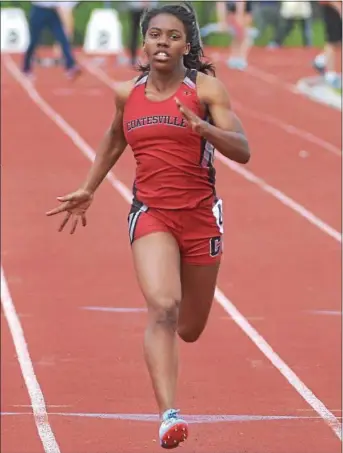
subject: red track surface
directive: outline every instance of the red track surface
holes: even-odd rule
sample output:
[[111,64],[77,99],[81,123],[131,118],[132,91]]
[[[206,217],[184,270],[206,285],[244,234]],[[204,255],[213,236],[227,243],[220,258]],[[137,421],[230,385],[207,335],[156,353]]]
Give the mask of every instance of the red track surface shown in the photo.
[[[54,205],[56,197],[75,188],[89,168],[89,162],[67,136],[34,103],[2,64],[2,261],[11,295],[22,325],[36,375],[41,387],[49,413],[154,414],[156,410],[143,360],[141,347],[145,313],[113,313],[83,310],[84,306],[117,307],[145,307],[133,274],[127,231],[128,204],[107,182],[102,185],[90,213],[88,227],[72,237],[55,233],[59,219],[47,219],[43,214]],[[315,310],[341,311],[340,243],[273,197],[217,161],[218,191],[224,201],[226,226],[226,252],[218,283],[223,292],[327,408],[341,419],[341,316],[314,314]],[[231,422],[191,425],[190,439],[182,449],[183,453],[339,453],[341,445],[337,436],[223,310],[215,303],[208,329],[196,345],[181,345],[182,362],[178,402],[185,414],[280,415],[310,418],[287,420]],[[253,55],[255,70],[245,74],[230,72],[219,64],[219,75],[228,85],[235,105],[252,143],[253,157],[247,168],[302,205],[336,230],[340,232],[341,212],[341,157],[314,142],[321,140],[340,150],[340,113],[288,91],[281,78],[267,82],[256,75],[256,70],[269,73],[269,54],[264,63],[260,55]],[[73,416],[49,415],[49,421],[62,453],[153,453],[161,450],[156,442],[157,425],[153,423]],[[37,69],[37,91],[92,147],[96,147],[113,114],[113,99],[109,88],[87,72],[73,85],[64,80],[59,69]],[[2,453],[40,453],[44,451],[29,406],[30,402],[17,360],[10,333],[2,312],[2,412],[22,414],[2,416]],[[114,171],[124,184],[131,188],[134,172],[133,159],[128,149]],[[131,71],[107,67],[107,74],[118,79],[131,77]],[[281,128],[286,123],[302,131],[298,136]],[[308,153],[305,159],[298,154],[303,149]],[[305,132],[312,134],[310,140],[304,137]],[[294,82],[290,74],[285,82]]]

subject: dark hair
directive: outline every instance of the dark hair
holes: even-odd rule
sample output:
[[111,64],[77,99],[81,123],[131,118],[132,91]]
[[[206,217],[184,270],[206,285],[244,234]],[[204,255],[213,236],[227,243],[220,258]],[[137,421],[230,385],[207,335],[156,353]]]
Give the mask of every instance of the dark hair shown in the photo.
[[[151,19],[160,14],[171,14],[180,20],[184,25],[186,33],[186,39],[190,46],[190,53],[184,56],[184,64],[187,69],[195,69],[206,74],[210,73],[215,76],[215,69],[212,63],[203,61],[204,54],[196,14],[192,5],[188,2],[184,2],[180,4],[167,4],[147,9],[144,13],[141,20],[141,31],[144,41]],[[140,72],[146,72],[150,70],[150,64],[142,65],[140,64],[138,68]]]

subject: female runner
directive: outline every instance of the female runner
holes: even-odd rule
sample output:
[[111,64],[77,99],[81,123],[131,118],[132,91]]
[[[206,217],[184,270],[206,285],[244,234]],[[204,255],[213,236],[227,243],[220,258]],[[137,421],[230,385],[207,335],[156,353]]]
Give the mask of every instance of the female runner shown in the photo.
[[195,12],[189,3],[179,5],[163,5],[146,11],[142,17],[141,28],[148,65],[140,67],[141,75],[132,80],[119,84],[115,93],[116,111],[113,121],[100,146],[95,160],[83,185],[74,192],[58,199],[62,204],[46,214],[50,216],[66,211],[59,232],[72,220],[71,234],[75,232],[79,220],[86,226],[86,211],[92,202],[95,191],[129,144],[133,151],[137,164],[132,206],[128,217],[129,235],[137,278],[148,307],[148,322],[144,338],[145,356],[161,418],[159,434],[162,448],[175,448],[188,437],[188,425],[174,408],[178,369],[177,335],[186,342],[195,342],[204,330],[211,308],[222,251],[222,203],[215,192],[214,149],[236,162],[247,163],[250,157],[248,142],[240,122],[232,111],[228,94],[223,84],[209,73],[215,74],[212,65],[202,61],[203,54]]

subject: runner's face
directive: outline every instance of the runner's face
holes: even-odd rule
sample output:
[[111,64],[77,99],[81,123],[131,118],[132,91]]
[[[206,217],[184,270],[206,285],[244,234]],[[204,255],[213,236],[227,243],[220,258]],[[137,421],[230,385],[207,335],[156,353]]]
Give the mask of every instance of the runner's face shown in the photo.
[[178,18],[170,14],[161,13],[150,20],[149,26],[145,37],[144,50],[152,67],[160,70],[167,71],[171,70],[182,61],[183,57],[189,53],[190,46],[186,41],[186,33],[184,25]]

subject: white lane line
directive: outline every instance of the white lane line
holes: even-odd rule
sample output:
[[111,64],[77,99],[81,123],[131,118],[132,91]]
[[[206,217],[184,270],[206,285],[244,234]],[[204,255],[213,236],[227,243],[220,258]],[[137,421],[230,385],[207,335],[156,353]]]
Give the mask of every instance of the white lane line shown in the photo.
[[[1,302],[3,309],[12,337],[21,371],[27,388],[31,403],[34,419],[45,453],[60,453],[60,450],[48,420],[48,416],[45,402],[43,394],[37,379],[35,373],[28,349],[23,330],[20,322],[8,287],[3,268],[1,266]],[[25,438],[21,440],[25,443]]]
[[144,313],[148,310],[144,308],[130,308],[122,307],[124,308],[115,307],[111,307],[91,306],[85,306],[80,308],[84,309],[82,310],[95,311],[105,312],[120,313]]
[[[342,440],[342,427],[340,422],[313,393],[278,355],[267,342],[252,326],[217,286],[215,296],[216,300],[257,347],[271,362],[280,372],[284,376],[287,381],[298,393],[330,427],[339,439]],[[68,136],[72,141],[89,160],[93,161],[95,157],[96,153],[74,129],[43,99],[34,87],[22,74],[11,58],[7,57],[5,61],[7,69],[23,88],[38,107],[54,122],[58,125],[64,134]],[[122,183],[110,171],[108,179],[111,184],[123,197],[127,202],[131,203],[132,199],[132,195],[129,189]]]
[[280,120],[271,115],[262,112],[258,112],[245,106],[239,102],[233,99],[234,108],[251,117],[256,119],[273,125],[281,129],[287,133],[291,135],[297,136],[335,155],[342,158],[342,150],[331,143],[307,131],[305,131],[293,125]]
[[272,186],[260,178],[250,171],[235,162],[230,160],[216,151],[216,158],[229,168],[240,175],[245,179],[258,186],[259,188],[268,193],[312,224],[326,234],[340,243],[342,242],[342,234],[329,225],[302,205],[286,195],[281,191]]

